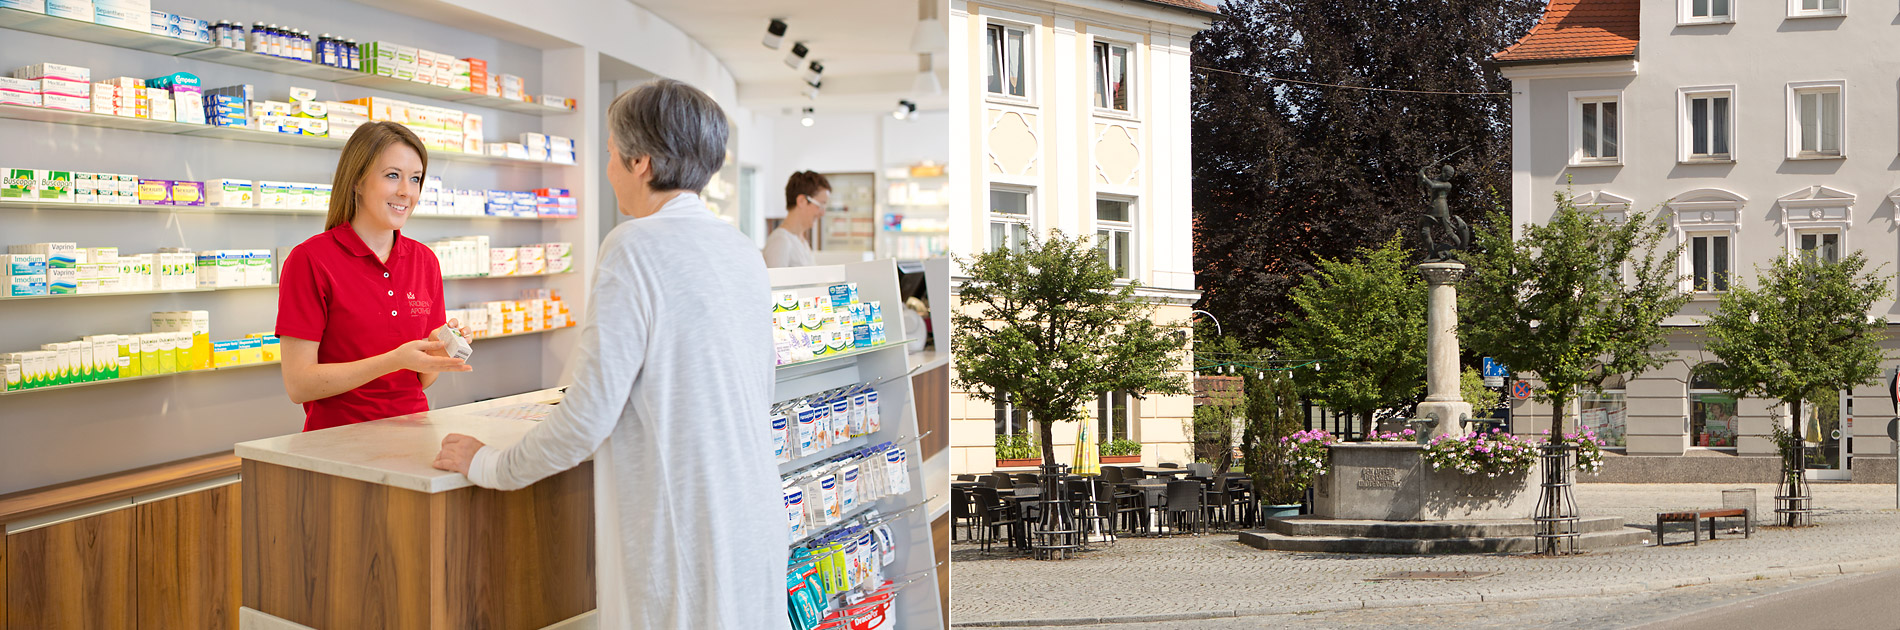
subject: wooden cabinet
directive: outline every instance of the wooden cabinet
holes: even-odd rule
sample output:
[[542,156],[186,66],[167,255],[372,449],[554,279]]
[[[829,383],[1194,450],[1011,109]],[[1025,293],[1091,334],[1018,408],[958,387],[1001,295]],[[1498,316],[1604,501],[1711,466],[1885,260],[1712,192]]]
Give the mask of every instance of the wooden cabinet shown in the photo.
[[123,509],[7,535],[7,628],[25,630],[101,629],[114,630],[134,627],[133,581],[134,509]]
[[236,629],[238,604],[238,485],[231,484],[131,506],[8,535],[0,549],[0,618],[5,628],[22,630],[107,629],[165,630],[183,628],[214,630]]
[[135,506],[135,592],[137,627],[141,630],[162,630],[175,628],[236,629],[239,604],[239,484],[232,484]]

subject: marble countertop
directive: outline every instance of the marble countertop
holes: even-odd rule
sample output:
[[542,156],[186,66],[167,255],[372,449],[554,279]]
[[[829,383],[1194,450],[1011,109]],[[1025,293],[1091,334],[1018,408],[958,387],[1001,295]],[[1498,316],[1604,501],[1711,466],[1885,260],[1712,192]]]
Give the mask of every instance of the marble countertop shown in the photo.
[[431,465],[444,437],[452,432],[470,435],[491,446],[506,447],[518,442],[537,422],[525,420],[489,417],[449,411],[432,411],[306,433],[299,433],[235,444],[235,454],[241,458],[432,494],[472,486],[463,474],[434,469]]

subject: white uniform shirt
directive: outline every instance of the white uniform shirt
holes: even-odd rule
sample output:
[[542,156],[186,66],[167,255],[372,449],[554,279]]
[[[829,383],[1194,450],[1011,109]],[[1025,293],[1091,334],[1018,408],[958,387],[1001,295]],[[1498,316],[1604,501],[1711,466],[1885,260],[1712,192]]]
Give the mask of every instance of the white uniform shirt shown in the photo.
[[810,266],[815,265],[814,255],[809,245],[797,235],[779,226],[769,234],[763,252],[766,265],[772,268]]
[[789,629],[785,588],[788,533],[767,415],[775,382],[769,277],[748,239],[713,215],[695,194],[683,193],[652,215],[622,223],[605,238],[580,334],[575,380],[554,412],[509,449],[483,448],[475,455],[468,476],[476,485],[507,490],[524,487],[594,456],[599,628]]

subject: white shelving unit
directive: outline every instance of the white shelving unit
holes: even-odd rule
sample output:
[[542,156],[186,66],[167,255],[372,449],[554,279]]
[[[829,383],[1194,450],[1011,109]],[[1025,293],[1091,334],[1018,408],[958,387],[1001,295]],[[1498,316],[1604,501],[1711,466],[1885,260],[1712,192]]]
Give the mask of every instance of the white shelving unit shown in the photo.
[[[861,301],[878,301],[884,305],[887,344],[778,367],[774,401],[791,400],[858,383],[874,383],[883,420],[880,431],[852,439],[815,454],[780,465],[782,477],[860,447],[888,442],[904,446],[909,452],[911,491],[865,505],[885,515],[904,512],[889,522],[898,550],[897,559],[883,570],[887,580],[917,579],[917,583],[897,591],[894,628],[937,628],[942,620],[938,592],[922,583],[934,585],[937,574],[928,505],[935,497],[922,469],[924,459],[918,445],[919,431],[905,342],[923,331],[906,331],[897,310],[901,308],[896,262],[888,259],[845,265],[770,269],[773,290],[812,289],[848,282],[857,284]],[[825,533],[827,528],[815,528],[805,539]]]

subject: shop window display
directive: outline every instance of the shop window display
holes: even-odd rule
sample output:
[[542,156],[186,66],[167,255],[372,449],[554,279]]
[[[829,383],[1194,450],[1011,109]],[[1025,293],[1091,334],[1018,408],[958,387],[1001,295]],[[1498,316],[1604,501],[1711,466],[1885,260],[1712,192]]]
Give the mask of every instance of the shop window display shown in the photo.
[[1583,429],[1595,432],[1604,445],[1617,447],[1626,446],[1627,404],[1623,382],[1620,378],[1610,382],[1606,382],[1600,392],[1585,392],[1580,399],[1580,410],[1578,426]]
[[1738,406],[1736,398],[1715,388],[1699,371],[1691,380],[1689,395],[1691,405],[1690,432],[1691,445],[1698,447],[1733,447],[1736,433]]

